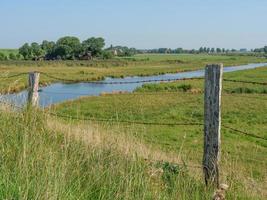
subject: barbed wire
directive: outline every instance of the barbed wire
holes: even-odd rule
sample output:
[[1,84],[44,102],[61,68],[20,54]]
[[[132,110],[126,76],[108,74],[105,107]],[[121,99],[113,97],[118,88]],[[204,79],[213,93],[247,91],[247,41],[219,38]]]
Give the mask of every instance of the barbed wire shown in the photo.
[[[102,84],[124,84],[137,83],[154,82],[173,81],[180,80],[178,81],[185,80],[200,80],[204,78],[186,78],[184,79],[172,79],[152,80],[135,81],[127,82],[109,82],[91,81],[91,83]],[[165,125],[169,126],[186,125],[204,125],[201,123],[163,123],[147,122],[129,121],[125,120],[117,121],[117,122],[122,123],[134,124],[153,125]],[[261,137],[254,134],[248,133],[244,131],[240,130],[224,125],[223,126],[223,127],[235,132],[248,136],[253,137],[259,139],[267,140],[266,138]],[[267,85],[267,83],[263,83],[250,81],[242,81],[234,80],[224,79],[224,81],[235,82],[249,83],[263,85]],[[82,120],[86,120],[104,122],[102,121],[109,122],[116,122],[116,120],[101,119],[89,118],[82,118],[84,119],[79,119]],[[67,81],[75,81],[73,80],[63,79],[46,74],[48,73],[40,72],[41,73],[48,77],[60,80]],[[11,78],[16,77],[27,74],[28,73],[20,73],[6,77],[0,77],[1,78]],[[69,118],[71,117],[67,116],[57,115],[60,117]],[[21,109],[23,108],[14,105],[10,105],[17,108]],[[87,94],[74,94],[74,92],[73,95],[89,95]],[[79,120],[77,117],[76,120]],[[70,93],[68,94],[72,94],[72,93]]]
[[[67,79],[54,76],[44,72],[39,71],[35,71],[47,77],[52,79],[61,81],[66,82],[73,82],[86,81],[86,83],[99,84],[133,84],[144,83],[163,82],[184,81],[189,80],[204,80],[204,77],[195,77],[189,78],[163,79],[154,79],[146,80],[128,81],[93,81],[83,80]],[[267,82],[263,82],[251,81],[243,80],[227,79],[223,79],[223,81],[227,82],[242,83],[258,85],[262,85],[266,86],[267,84]],[[14,75],[6,76],[1,76],[0,79],[7,79],[21,76],[22,75],[26,75],[29,73],[24,72],[23,73],[19,73]]]
[[[150,125],[155,126],[153,125],[166,126],[202,126],[205,124],[201,123],[197,123],[193,122],[189,123],[167,123],[147,122],[134,121],[122,120],[103,119],[89,118],[80,118],[71,116],[63,115],[57,113],[49,112],[45,112],[48,114],[53,116],[62,118],[82,121],[87,120],[85,121],[103,122],[124,123],[131,124],[146,125]],[[232,131],[240,133],[244,135],[244,136],[251,137],[258,139],[261,139],[266,141],[267,139],[259,136],[236,129],[225,125],[223,125],[221,126]],[[24,108],[5,101],[0,100],[0,103],[6,104],[12,107],[14,107],[18,109],[23,110]],[[196,168],[201,168],[204,166],[196,165],[186,165],[187,167]],[[245,158],[253,161],[254,161],[264,164],[266,163],[255,159]]]
[[[186,122],[177,123],[173,123],[147,122],[136,121],[124,120],[103,119],[91,118],[82,118],[64,115],[56,113],[52,113],[50,112],[49,114],[63,118],[66,118],[74,120],[90,121],[101,122],[125,123],[130,124],[146,125],[169,126],[204,126],[204,124],[203,123],[195,122],[190,122],[184,123]],[[237,132],[246,136],[252,137],[258,139],[264,140],[267,141],[267,138],[262,137],[255,134],[250,133],[230,127],[226,125],[223,125],[221,126],[232,131]]]
[[[76,117],[68,115],[64,115],[47,111],[46,113],[50,115],[62,118],[75,120],[82,121],[88,121],[101,122],[120,123],[134,124],[143,125],[150,125],[169,126],[202,126],[205,124],[201,123],[191,122],[173,123],[154,122],[146,122],[138,121],[122,120],[106,119],[96,118],[90,117],[92,118],[86,118]],[[23,110],[24,108],[8,102],[0,100],[0,103],[8,105],[8,106],[17,108]]]
[[[77,117],[66,115],[58,114],[60,113],[46,112],[51,115],[62,118],[75,120],[82,121],[88,121],[101,122],[120,123],[132,124],[143,125],[149,125],[154,126],[152,125],[159,126],[204,126],[204,124],[203,123],[195,122],[185,122],[175,123],[155,122],[144,122],[140,121],[120,120],[108,119],[92,118],[94,117],[88,118],[89,117],[85,118]],[[262,137],[255,134],[246,132],[229,126],[227,125],[223,125],[222,123],[222,127],[237,133],[247,136],[267,141],[267,138]],[[19,109],[23,109],[24,108],[1,100],[0,101],[0,102]]]
[[[148,80],[130,81],[109,81],[111,82],[103,81],[86,81],[87,83],[100,84],[135,84],[142,83],[161,82],[166,82],[191,80],[204,80],[204,77],[193,77],[191,78],[185,78],[167,79],[154,79]],[[228,82],[243,83],[261,85],[267,85],[267,82],[260,82],[252,81],[240,80],[228,79],[224,79],[222,80]],[[48,77],[49,78],[66,82],[76,82],[80,80],[68,79],[61,78],[54,76],[47,74],[49,73],[42,72],[38,72]]]
[[[99,96],[119,95],[124,95],[141,96],[147,96],[164,95],[175,95],[180,94],[178,93],[182,91],[160,92],[137,92],[119,91],[115,91],[111,92],[101,92],[100,91]],[[85,93],[81,93],[63,92],[53,92],[40,90],[39,93],[48,94],[47,97],[49,94],[60,95],[71,95],[82,96],[91,97],[92,95],[93,94]],[[200,101],[198,97],[197,99],[185,101],[181,101],[181,103],[192,103]],[[189,93],[190,94],[195,95],[196,94],[195,93]],[[197,95],[198,94],[200,93],[196,93]]]
[[149,122],[135,121],[125,120],[121,120],[115,119],[117,120],[111,119],[92,118],[94,117],[88,118],[89,117],[85,118],[77,117],[67,115],[63,115],[58,113],[48,112],[48,114],[58,117],[62,118],[75,120],[82,121],[87,121],[102,122],[119,123],[133,124],[142,125],[148,125],[165,126],[201,126],[205,125],[203,123],[191,122],[171,123],[159,122]]
[[16,74],[8,76],[1,76],[0,79],[8,79],[18,77],[23,75],[27,75],[29,73],[20,73]]
[[[143,83],[160,82],[166,82],[177,81],[194,80],[202,80],[205,78],[201,77],[194,77],[192,78],[185,78],[167,79],[155,79],[147,80],[129,81],[109,81],[111,82],[105,81],[85,81],[86,83],[99,84],[133,84]],[[48,77],[49,78],[66,82],[76,82],[80,80],[69,79],[66,79],[53,76],[43,72],[38,72]]]
[[249,81],[241,80],[227,79],[223,79],[223,81],[228,82],[243,83],[251,84],[258,85],[267,85],[267,82],[263,82]]
[[[117,94],[124,95],[143,96],[148,95],[163,95],[174,94],[176,95],[180,93],[178,92],[183,92],[178,90],[176,91],[171,91],[161,92],[157,91],[153,92],[135,92],[121,91],[103,92],[99,93],[99,96],[112,95],[119,95]],[[260,94],[263,96],[255,96],[257,97],[251,96],[247,96],[246,94],[248,93],[230,93],[224,92],[226,93],[222,93],[222,96],[227,96],[240,98],[257,99],[263,100],[267,100],[267,95],[267,94]],[[61,95],[66,95],[89,96],[93,94],[85,93],[81,93],[63,92],[56,92],[46,91],[40,90],[39,93]],[[193,95],[195,95],[204,93],[202,91],[198,93],[188,93]],[[189,103],[194,102],[198,100],[197,98],[195,101],[188,101]],[[187,101],[184,102],[183,100],[183,103],[187,103]],[[266,95],[266,98],[263,97],[265,97]]]
[[231,127],[227,125],[223,125],[222,123],[222,127],[237,133],[239,133],[245,136],[253,137],[254,138],[263,140],[267,141],[267,138],[262,137],[255,134],[246,132],[235,128]]

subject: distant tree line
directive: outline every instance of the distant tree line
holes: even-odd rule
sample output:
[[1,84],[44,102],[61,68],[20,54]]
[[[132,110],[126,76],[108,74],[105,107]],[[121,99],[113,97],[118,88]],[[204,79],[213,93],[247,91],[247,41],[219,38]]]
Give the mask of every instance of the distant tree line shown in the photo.
[[263,53],[267,54],[267,46],[262,47],[264,48],[257,48],[253,50],[252,51],[256,53]]
[[14,53],[12,52],[8,54],[9,55],[2,53],[4,52],[0,52],[0,61],[9,60],[18,60],[22,59],[22,58],[20,54]]
[[56,42],[44,40],[41,44],[35,42],[30,44],[26,43],[19,48],[19,53],[23,58],[25,60],[81,60],[85,59],[88,60],[97,57],[109,58],[112,57],[111,52],[107,52],[103,50],[105,45],[105,41],[102,37],[97,38],[93,37],[88,39],[81,42],[77,37],[69,36],[59,38]]
[[30,44],[26,43],[20,47],[18,53],[11,52],[8,56],[0,51],[0,60],[22,60],[20,59],[29,60],[90,60],[94,58],[105,59],[110,59],[115,56],[124,57],[129,57],[139,53],[146,53],[169,54],[199,54],[203,53],[210,54],[218,54],[241,53],[250,52],[254,55],[263,54],[267,55],[267,46],[260,48],[252,49],[248,51],[245,49],[235,50],[237,49],[214,48],[206,47],[201,47],[198,49],[193,49],[189,50],[181,48],[172,49],[168,48],[163,48],[142,50],[138,50],[134,48],[129,48],[125,46],[112,46],[112,45],[108,48],[104,49],[105,44],[105,40],[100,37],[92,37],[80,42],[79,38],[71,36],[66,36],[57,40],[56,42],[44,40],[41,44],[35,42]]
[[125,46],[115,46],[111,45],[110,47],[105,50],[109,51],[114,52],[112,53],[116,56],[123,57],[129,57],[139,53],[141,53],[141,51],[134,48],[129,48]]
[[44,40],[41,44],[34,42],[30,44],[26,43],[20,47],[17,54],[11,53],[7,56],[0,52],[0,60],[18,60],[22,59],[27,60],[90,60],[94,58],[105,59],[109,59],[115,56],[132,56],[137,53],[140,52],[134,48],[130,48],[123,46],[112,46],[106,49],[104,49],[105,44],[105,40],[99,36],[98,38],[94,37],[89,38],[81,42],[77,37],[70,36],[66,36],[57,40],[56,42]]
[[105,59],[110,59],[116,56],[131,56],[139,52],[135,49],[121,46],[111,47],[104,49],[105,44],[105,40],[99,36],[98,38],[94,37],[89,38],[81,42],[77,37],[70,36],[66,36],[57,40],[56,42],[44,40],[41,44],[34,42],[30,44],[28,43],[23,44],[19,49],[18,53],[9,53],[9,55],[0,52],[0,60],[22,60],[20,59],[27,60],[90,60],[94,58]]
[[221,54],[240,53],[254,53],[257,55],[258,53],[267,54],[267,46],[266,46],[262,48],[260,48],[252,49],[248,51],[247,49],[238,49],[240,50],[235,49],[217,48],[204,47],[200,47],[199,49],[189,49],[178,48],[174,49],[166,48],[150,49],[144,50],[139,50],[139,52],[144,53],[148,53],[167,54],[199,54],[203,53],[212,54]]
[[191,49],[189,50],[181,48],[172,49],[168,48],[162,48],[156,49],[144,50],[141,52],[146,53],[151,53],[168,54],[189,54],[206,53],[225,53],[238,52],[238,50],[234,49],[216,48],[205,47],[201,47],[198,49]]

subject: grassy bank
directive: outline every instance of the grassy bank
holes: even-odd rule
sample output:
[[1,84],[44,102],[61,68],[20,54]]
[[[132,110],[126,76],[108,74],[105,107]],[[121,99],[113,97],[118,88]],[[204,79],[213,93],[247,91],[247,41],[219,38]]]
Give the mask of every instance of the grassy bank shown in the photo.
[[[103,133],[103,129],[93,124],[79,126],[70,122],[66,124],[48,116],[41,112],[33,112],[11,113],[9,109],[2,107],[0,113],[0,131],[1,149],[0,182],[1,186],[0,193],[0,199],[167,199],[210,199],[214,190],[205,188],[201,176],[201,169],[191,168],[185,164],[177,165],[164,160],[160,161],[145,159],[140,152],[146,150],[144,153],[149,154],[146,148],[140,144],[134,143],[130,137],[122,137],[115,134],[108,137],[109,132]],[[255,199],[255,196],[244,189],[243,185],[239,183],[236,175],[232,174],[229,178],[233,181],[231,188],[227,193],[227,199]],[[170,157],[167,153],[164,158]],[[236,165],[235,161],[230,164]]]
[[[165,123],[193,122],[202,123],[203,119],[203,80],[188,80],[171,83],[149,84],[137,89],[135,93],[129,94],[105,95],[97,97],[88,97],[56,105],[48,111],[57,113],[58,117],[47,115],[41,111],[10,112],[10,108],[1,106],[0,117],[0,199],[174,199],[210,199],[214,190],[210,188],[205,188],[202,176],[201,163],[203,151],[203,126],[184,126],[149,125],[129,123],[119,123],[119,121],[129,121]],[[266,181],[267,168],[267,145],[266,140],[259,139],[236,133],[224,128],[222,128],[221,182],[227,183],[230,187],[226,194],[228,199],[265,199],[267,195]],[[266,117],[267,104],[266,87],[242,83],[236,83],[224,82],[222,102],[222,124],[267,138],[266,132],[267,128]],[[267,78],[267,69],[263,67],[253,70],[242,71],[225,74],[225,78],[232,79],[266,82]],[[12,80],[15,87],[27,80],[25,76],[23,80],[17,79]],[[73,78],[76,67],[61,67],[70,70],[69,77]],[[12,87],[8,81],[1,81],[2,87]],[[61,115],[75,117],[81,120],[60,118]],[[50,73],[56,67],[40,68]],[[57,75],[66,78],[67,74],[58,71]],[[98,122],[97,119],[107,119],[111,122]],[[92,121],[86,120],[88,118],[96,119]],[[115,71],[117,67],[110,67]],[[83,67],[89,70],[92,67]],[[53,81],[43,79],[42,81]]]
[[[146,161],[133,152],[123,153],[109,140],[102,141],[90,140],[90,144],[85,142],[78,136],[69,131],[65,132],[58,128],[61,126],[53,120],[53,130],[49,129],[49,118],[47,118],[41,113],[37,114],[27,112],[17,114],[4,112],[0,111],[0,118],[1,161],[0,170],[0,198],[3,199],[178,199],[209,199],[213,190],[206,190],[202,182],[191,177],[187,169],[183,166],[173,165],[161,162],[157,163]],[[75,128],[81,134],[82,130]],[[98,134],[94,133],[94,137]]]
[[[61,115],[77,117],[81,119],[91,118],[96,119],[107,119],[113,121],[133,121],[165,123],[194,122],[203,123],[203,80],[190,80],[188,81],[181,81],[174,83],[166,83],[146,85],[132,94],[105,95],[98,97],[90,97],[68,102],[55,106],[56,112]],[[252,193],[257,192],[255,199],[266,197],[266,172],[267,161],[266,157],[267,151],[267,145],[266,140],[258,139],[244,135],[222,128],[222,180],[230,183],[233,188],[235,184],[240,185],[248,191]],[[112,130],[112,134],[121,134],[122,132],[135,137],[154,147],[170,154],[174,154],[181,160],[187,163],[201,164],[203,149],[203,133],[202,126],[168,126],[160,125],[154,126],[119,123],[114,122],[104,123],[99,122],[102,127],[107,131]],[[267,138],[266,132],[267,128],[266,119],[267,101],[266,92],[266,86],[259,86],[248,84],[224,82],[222,102],[222,124],[257,135],[264,138]],[[230,79],[257,81],[267,80],[267,68],[259,68],[254,70],[241,71],[225,74],[225,78]],[[247,88],[241,90],[238,88]]]
[[[0,62],[0,68],[1,78],[19,73],[23,73],[33,71],[41,71],[57,77],[72,80],[74,82],[96,80],[101,80],[107,77],[114,77],[137,76],[157,75],[167,73],[171,73],[201,69],[208,63],[218,63],[222,62],[225,66],[245,64],[249,63],[266,62],[266,58],[261,58],[250,56],[225,56],[203,55],[157,55],[146,54],[142,55],[138,55],[130,58],[118,58],[110,60],[79,61],[10,61]],[[13,92],[21,90],[27,86],[27,78],[26,75],[9,79],[4,79],[0,83],[0,92]],[[41,78],[41,84],[45,85],[46,84],[58,81],[47,77],[43,76]]]

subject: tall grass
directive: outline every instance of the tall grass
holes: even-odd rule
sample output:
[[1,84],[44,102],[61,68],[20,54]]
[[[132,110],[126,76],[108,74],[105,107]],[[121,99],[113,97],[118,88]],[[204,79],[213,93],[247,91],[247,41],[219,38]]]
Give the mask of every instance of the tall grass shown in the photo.
[[41,113],[25,112],[17,114],[0,112],[0,139],[1,143],[0,154],[0,199],[177,199],[209,199],[211,192],[206,192],[203,184],[192,179],[186,171],[177,167],[177,171],[173,171],[167,168],[160,174],[153,175],[152,170],[156,171],[157,166],[140,158],[135,154],[130,156],[120,153],[113,144],[103,144],[99,146],[89,146],[73,138],[71,134],[65,135],[58,132],[49,130],[46,126],[47,118]]
[[[47,123],[52,120],[55,126],[58,122],[48,117],[41,112],[34,112],[30,111],[15,114],[7,111],[6,112],[0,111],[0,199],[116,199],[197,199],[210,199],[214,190],[210,188],[206,188],[200,179],[193,178],[192,170],[189,170],[187,166],[174,164],[165,161],[155,162],[143,159],[135,152],[125,154],[118,149],[115,143],[104,141],[96,145],[91,145],[95,142],[86,143],[74,137],[70,128],[68,132],[60,132],[58,128],[50,129]],[[239,184],[236,184],[233,190],[227,194],[229,199],[254,199],[248,197],[248,193],[243,193]]]

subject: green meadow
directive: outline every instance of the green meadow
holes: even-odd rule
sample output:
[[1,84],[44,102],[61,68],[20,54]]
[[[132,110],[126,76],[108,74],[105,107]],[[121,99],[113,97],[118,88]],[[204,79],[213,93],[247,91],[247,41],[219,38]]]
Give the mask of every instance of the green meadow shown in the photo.
[[[205,186],[201,164],[203,152],[203,125],[190,125],[190,123],[203,123],[204,80],[183,80],[169,83],[146,84],[131,93],[117,94],[104,94],[100,96],[86,97],[57,104],[45,109],[28,109],[19,111],[7,105],[0,104],[0,199],[130,199],[158,199],[162,200],[177,199],[211,199],[216,188]],[[267,161],[267,121],[266,117],[267,105],[267,86],[223,81],[222,102],[222,136],[220,170],[220,182],[230,186],[226,193],[226,199],[243,199],[247,200],[266,199]],[[41,71],[60,78],[70,79],[74,82],[94,80],[101,80],[105,77],[120,77],[138,75],[149,75],[203,69],[206,64],[221,62],[226,66],[260,62],[266,62],[266,58],[246,56],[184,55],[157,55],[145,54],[127,58],[117,58],[113,60],[75,61],[10,61],[0,62],[1,79],[0,84],[1,93],[20,91],[27,87],[27,75],[10,78],[8,76],[31,71]],[[267,67],[228,73],[223,74],[225,79],[246,81],[267,82]],[[41,74],[41,84],[45,85],[58,81]],[[229,130],[225,125],[261,137],[257,138]],[[136,122],[148,122],[156,125],[134,123]]]
[[[96,123],[102,127],[108,133],[118,135],[122,133],[139,140],[155,149],[165,152],[167,154],[176,156],[180,163],[187,163],[195,165],[201,165],[203,150],[203,126],[190,126],[143,125],[133,123],[135,122],[172,123],[203,123],[203,98],[203,80],[187,80],[169,83],[151,84],[147,84],[130,94],[107,94],[97,97],[85,97],[78,100],[68,102],[57,105],[52,108],[59,116],[66,116],[78,118],[86,124],[86,119],[92,119],[92,123]],[[266,189],[265,185],[267,160],[266,158],[267,150],[267,126],[266,115],[267,105],[266,86],[260,86],[244,83],[239,83],[223,82],[222,107],[222,155],[221,166],[222,180],[228,183],[234,190],[235,184],[240,185],[249,193],[254,193],[249,181],[253,181],[260,192],[255,194],[255,198],[264,198]],[[233,79],[255,81],[266,81],[267,77],[267,68],[264,67],[256,69],[229,73],[225,73],[224,78],[229,79]],[[231,131],[223,126],[226,126],[254,134],[265,139],[259,139]],[[97,122],[99,118],[101,120],[105,119],[109,121],[108,123]]]
[[[117,58],[110,60],[75,61],[0,61],[0,69],[1,77],[6,77],[18,74],[19,73],[27,73],[33,71],[37,71],[44,72],[55,77],[67,79],[71,82],[102,80],[106,77],[144,76],[153,75],[157,75],[167,73],[172,73],[186,71],[190,71],[199,69],[203,69],[206,64],[211,63],[224,63],[225,66],[231,66],[252,63],[267,62],[267,59],[263,57],[259,57],[242,55],[214,55],[198,54],[194,55],[184,54],[162,55],[154,54],[143,54],[139,55],[136,55],[130,58]],[[27,78],[25,74],[24,76],[6,79],[0,83],[0,90],[2,93],[19,91],[27,87]],[[43,76],[41,78],[41,84],[44,85],[59,81]]]

